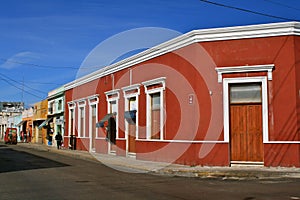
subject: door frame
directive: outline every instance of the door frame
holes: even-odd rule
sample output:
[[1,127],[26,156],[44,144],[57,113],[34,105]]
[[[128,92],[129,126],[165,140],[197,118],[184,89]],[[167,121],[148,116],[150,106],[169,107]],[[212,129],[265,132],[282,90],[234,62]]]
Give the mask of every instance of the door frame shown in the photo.
[[[105,92],[107,104],[107,113],[109,114],[114,112],[113,109],[112,111],[111,102],[115,101],[116,103],[116,114],[115,118],[116,126],[116,140],[120,139],[119,138],[118,130],[119,128],[119,109],[119,93],[120,89],[116,89],[109,91]],[[115,155],[116,155],[116,151],[111,149],[112,145],[109,141],[108,143],[108,154]]]
[[[139,115],[139,102],[140,88],[140,84],[136,84],[132,85],[125,87],[122,88],[124,96],[124,111],[129,111],[129,99],[133,97],[135,98],[136,102],[136,131],[135,136],[137,141],[138,137],[138,133]],[[130,153],[129,150],[129,131],[128,133],[129,125],[125,118],[124,120],[125,126],[125,131],[126,149],[126,156],[135,158],[136,157],[136,153]]]
[[229,86],[230,84],[239,83],[261,83],[262,91],[262,127],[263,143],[267,143],[269,135],[268,132],[268,95],[267,82],[267,78],[268,77],[265,76],[261,77],[251,77],[231,78],[224,78],[223,81],[223,95],[224,119],[223,117],[224,123],[224,141],[229,143],[230,141],[230,113],[229,90]]
[[98,121],[98,107],[99,99],[98,95],[94,95],[94,96],[89,97],[88,101],[89,105],[89,152],[96,152],[96,144],[94,144],[95,146],[93,147],[92,145],[93,141],[91,140],[96,140],[93,142],[96,142],[97,134],[98,131],[96,127],[95,130],[95,138],[91,137],[93,136],[92,131],[92,106],[95,106],[96,116],[96,124]]
[[[135,137],[137,140],[138,136],[138,106],[139,104],[138,99],[138,95],[136,94],[132,95],[129,95],[125,97],[125,111],[129,111],[129,99],[132,97],[134,97],[136,102],[136,120],[135,127],[136,125]],[[137,153],[129,152],[129,123],[124,118],[125,124],[125,131],[126,147],[126,156],[133,157],[135,157]]]

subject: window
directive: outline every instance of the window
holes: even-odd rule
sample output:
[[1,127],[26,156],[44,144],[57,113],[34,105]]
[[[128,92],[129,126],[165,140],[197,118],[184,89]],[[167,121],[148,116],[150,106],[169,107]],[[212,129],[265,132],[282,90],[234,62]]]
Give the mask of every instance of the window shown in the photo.
[[48,114],[54,114],[54,101],[50,101],[48,105]]
[[79,130],[80,130],[79,134],[82,138],[84,135],[84,107],[80,107],[80,109],[79,116],[80,114],[79,123],[79,128],[80,126]]
[[95,149],[95,139],[98,135],[97,132],[96,125],[98,118],[98,104],[99,100],[97,95],[89,97],[88,101],[89,103],[89,130],[90,146],[90,150],[94,151]]
[[96,130],[96,115],[97,117],[96,109],[96,105],[91,105],[91,130],[92,134],[95,134]]
[[81,137],[88,137],[86,136],[85,125],[85,101],[81,101],[79,102],[78,103],[78,109],[79,107],[78,114],[78,129],[79,131],[78,136]]
[[147,120],[146,124],[147,128],[147,133],[146,135],[147,139],[152,139],[163,140],[164,138],[164,133],[163,129],[164,125],[164,111],[163,113],[164,105],[164,99],[165,81],[165,77],[161,77],[153,80],[143,82],[142,84],[143,84],[145,88],[145,92],[147,96],[146,101],[146,106]]
[[238,84],[230,84],[230,102],[231,104],[242,103],[260,103],[262,102],[261,83],[250,83],[246,84],[244,83],[240,83]]
[[69,111],[69,128],[68,135],[70,135],[68,136],[75,135],[75,110],[76,104],[72,102],[70,102],[68,103]]
[[118,131],[118,106],[119,94],[119,90],[114,90],[106,92],[105,92],[108,105],[107,112],[108,113],[114,114],[115,122],[115,127],[114,127],[116,134],[115,132],[115,137],[118,138],[119,138]]
[[62,107],[63,102],[62,104],[62,99],[59,99],[58,102],[58,111],[56,112],[61,112],[63,110]]
[[125,102],[124,112],[125,130],[125,138],[127,139],[126,146],[126,151],[129,153],[136,153],[136,139],[139,138],[139,130],[138,126],[139,122],[138,115],[138,102],[139,98],[138,97],[140,93],[140,84],[136,84],[125,87],[122,88],[124,94]]
[[71,112],[70,117],[71,117],[70,122],[71,128],[70,126],[71,134],[69,135],[74,135],[74,115],[75,117],[74,109],[71,109],[70,112]]
[[151,103],[150,114],[151,133],[151,139],[160,139],[160,121],[161,111],[160,107],[161,107],[160,103],[161,99],[160,97],[160,93],[153,93],[155,94],[150,94],[150,99]]
[[115,100],[113,101],[109,101],[109,113],[116,113],[117,115],[117,110],[118,112],[117,107],[117,101]]

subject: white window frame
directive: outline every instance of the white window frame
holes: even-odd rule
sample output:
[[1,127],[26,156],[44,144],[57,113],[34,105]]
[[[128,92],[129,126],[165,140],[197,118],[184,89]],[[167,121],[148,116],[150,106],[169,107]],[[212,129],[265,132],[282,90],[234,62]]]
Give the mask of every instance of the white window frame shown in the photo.
[[[77,102],[78,106],[78,138],[87,138],[86,135],[85,130],[86,132],[86,121],[85,123],[86,119],[86,100],[80,100]],[[83,109],[83,124],[81,124],[81,109]],[[83,133],[81,133],[81,125],[83,125]]]
[[[95,106],[96,112],[96,124],[98,121],[98,105],[99,101],[98,94],[97,96],[93,96],[88,98],[89,108],[89,136],[90,140],[94,139],[92,137],[92,115],[93,117],[92,112],[92,106]],[[96,129],[95,128],[96,132],[95,139],[99,138],[98,137],[98,130]],[[91,146],[92,142],[91,144],[92,140],[90,143],[90,148],[91,150]]]
[[[136,131],[135,136],[136,134],[136,139],[138,139],[138,125],[139,120],[138,115],[139,109],[138,105],[139,105],[140,85],[141,84],[135,84],[133,85],[132,85],[125,87],[122,88],[124,96],[125,101],[125,105],[124,107],[125,111],[129,111],[129,99],[133,97],[135,97],[136,101]],[[125,122],[125,127],[126,125],[125,132],[125,139],[128,139],[128,124],[124,118]],[[137,92],[130,93],[126,93],[133,90],[133,91],[135,90]]]
[[[158,93],[160,93],[160,139],[158,140],[164,140],[164,96],[164,92],[166,83],[166,77],[161,77],[159,78],[143,82],[141,83],[144,85],[146,96],[146,116],[147,114],[146,123],[146,139],[149,140],[157,140],[155,139],[151,139],[151,94]],[[152,89],[148,89],[148,87],[155,85],[158,85],[156,84],[160,84],[163,86]]]
[[265,143],[269,140],[268,123],[268,96],[267,81],[268,81],[266,76],[262,76],[264,77],[251,77],[231,78],[224,78],[223,81],[223,95],[224,117],[224,141],[229,143],[230,139],[230,127],[229,129],[230,124],[229,99],[229,86],[230,84],[239,83],[261,83],[262,91],[262,120],[263,138],[263,142]]
[[[64,97],[59,97],[61,98],[57,98],[55,101],[56,107],[56,112],[54,113],[59,113],[63,112],[64,108]],[[59,103],[60,99],[62,101],[61,108],[60,110],[59,108]]]
[[[55,112],[55,107],[54,109],[55,104],[55,100],[52,100],[48,101],[48,113],[47,111],[48,115],[53,115]],[[49,111],[49,108],[51,108],[52,112]]]
[[[107,113],[112,113],[110,104],[112,103],[110,102],[116,101],[117,112],[116,119],[115,118],[116,122],[116,139],[120,139],[119,136],[118,130],[119,126],[119,122],[118,118],[119,112],[119,93],[120,89],[117,89],[113,90],[105,92],[107,103]],[[110,97],[111,96],[113,97]]]
[[[74,135],[75,133],[75,113],[76,103],[74,102],[68,102],[68,108],[69,112],[68,123],[69,121],[68,126],[68,135],[70,138],[72,131]],[[74,113],[73,120],[73,130],[71,130],[71,112],[72,114],[71,110],[73,110],[73,115]]]

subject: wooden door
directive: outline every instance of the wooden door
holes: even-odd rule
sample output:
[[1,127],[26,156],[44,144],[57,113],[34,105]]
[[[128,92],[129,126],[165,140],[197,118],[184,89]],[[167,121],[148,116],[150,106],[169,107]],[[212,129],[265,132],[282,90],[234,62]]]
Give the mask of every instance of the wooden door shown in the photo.
[[95,146],[96,134],[96,117],[94,114],[92,117],[92,125],[91,130],[92,128],[91,133],[92,133],[91,138],[91,150],[95,150]]
[[[231,161],[238,161],[259,162],[263,162],[263,153],[262,114],[262,110],[261,95],[252,98],[250,93],[246,94],[248,90],[251,94],[250,87],[247,88],[247,85],[244,85],[237,90],[241,91],[244,89],[243,94],[239,96],[239,95],[234,94],[230,97],[236,100],[231,100],[230,107],[230,139],[231,157]],[[261,90],[259,89],[259,94],[261,94]],[[239,97],[243,95],[243,98]]]
[[[134,119],[132,118],[128,120],[124,120],[126,121],[128,130],[127,129],[128,139],[128,152],[132,153],[136,153],[136,132],[137,128],[136,121],[136,117],[134,117]],[[136,115],[137,107],[137,101],[136,97],[132,97],[128,98],[128,112],[134,112]],[[130,117],[132,117],[131,115]]]
[[133,124],[129,123],[128,126],[128,139],[129,139],[128,143],[129,147],[128,145],[128,151],[132,153],[135,153],[136,151],[135,145],[136,135],[136,125],[134,122]]

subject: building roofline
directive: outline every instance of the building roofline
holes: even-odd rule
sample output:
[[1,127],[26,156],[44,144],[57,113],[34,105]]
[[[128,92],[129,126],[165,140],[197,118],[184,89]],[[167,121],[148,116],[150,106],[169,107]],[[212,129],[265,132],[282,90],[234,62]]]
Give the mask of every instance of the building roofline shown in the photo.
[[263,24],[240,26],[228,27],[194,30],[158,45],[139,53],[108,66],[86,75],[68,83],[64,85],[65,91],[76,87],[113,73],[135,65],[159,56],[189,45],[200,42],[243,39],[268,37],[281,36],[295,35],[300,36],[300,22],[281,22],[279,23],[275,23]]

